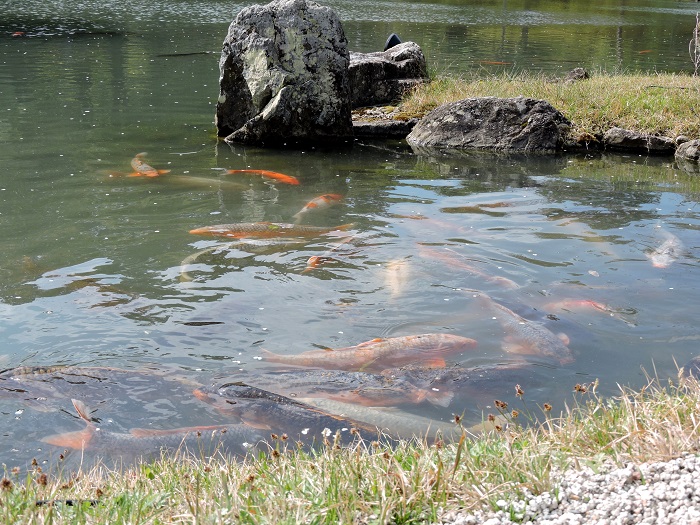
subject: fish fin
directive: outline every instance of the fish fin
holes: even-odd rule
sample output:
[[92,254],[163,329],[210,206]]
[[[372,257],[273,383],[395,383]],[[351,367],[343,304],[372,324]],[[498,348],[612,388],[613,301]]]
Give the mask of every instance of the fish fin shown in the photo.
[[503,342],[501,346],[502,350],[509,354],[513,354],[528,355],[536,353],[530,348],[522,344],[511,341],[506,337]]
[[335,231],[339,230],[342,231],[346,231],[354,227],[354,223],[346,223],[348,224],[344,224],[337,227],[332,231]]
[[142,153],[137,153],[135,156],[135,158],[140,158],[147,155],[147,152],[140,152]]
[[162,174],[166,174],[171,172],[171,170],[169,169],[158,169],[157,171],[159,175]]
[[73,405],[79,416],[83,420],[88,423],[92,423],[92,419],[89,414],[89,409],[85,403],[79,400],[75,399],[71,399]]
[[421,362],[430,368],[445,368],[446,366],[446,361],[442,358],[438,357],[434,357]]
[[263,348],[260,348],[259,351],[263,358],[267,360],[274,361],[282,356],[279,355]]
[[142,174],[138,172],[132,172],[127,175],[129,177],[138,177],[142,176]]
[[432,391],[432,390],[426,393],[425,399],[430,403],[437,406],[444,407],[448,407],[452,401],[454,397],[454,393],[452,392]]
[[566,346],[568,346],[570,343],[570,339],[567,334],[563,333],[559,333],[555,335],[562,341],[562,343]]
[[89,427],[80,431],[69,432],[65,433],[52,435],[42,438],[41,441],[55,446],[79,450],[83,449],[87,447],[93,435],[94,431],[93,427]]

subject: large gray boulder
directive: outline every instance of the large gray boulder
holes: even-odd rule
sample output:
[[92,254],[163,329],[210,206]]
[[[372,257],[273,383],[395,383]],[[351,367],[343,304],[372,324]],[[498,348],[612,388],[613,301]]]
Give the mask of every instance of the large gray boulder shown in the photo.
[[423,151],[427,149],[467,149],[530,153],[550,153],[556,151],[562,144],[562,136],[571,123],[548,102],[520,96],[515,98],[501,98],[491,97],[471,98],[442,105],[424,116],[406,138],[414,150]]
[[402,42],[382,52],[365,53],[351,52],[349,70],[353,108],[389,103],[397,101],[410,89],[428,79],[425,57],[420,47],[414,42]]
[[242,10],[231,24],[224,42],[220,63],[220,93],[216,109],[216,123],[218,135],[226,137],[226,141],[262,145],[343,143],[352,137],[350,90],[348,76],[349,54],[346,37],[339,19],[331,9],[307,0],[276,0],[266,5],[254,5]]

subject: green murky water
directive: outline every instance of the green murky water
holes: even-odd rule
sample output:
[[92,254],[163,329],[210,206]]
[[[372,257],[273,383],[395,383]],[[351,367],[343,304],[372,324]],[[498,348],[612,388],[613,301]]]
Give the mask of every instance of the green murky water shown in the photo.
[[[530,408],[547,401],[562,409],[575,384],[601,379],[601,392],[615,392],[615,383],[644,384],[643,369],[666,377],[697,352],[698,258],[698,182],[668,160],[638,156],[568,156],[533,159],[473,155],[452,159],[419,157],[401,142],[357,141],[351,151],[272,151],[217,143],[212,121],[218,89],[218,51],[230,21],[243,4],[218,2],[72,3],[12,2],[0,21],[0,276],[0,367],[67,365],[114,367],[130,370],[68,386],[47,384],[30,405],[18,400],[16,383],[0,383],[0,461],[12,465],[55,457],[59,451],[39,441],[44,435],[82,429],[68,398],[82,397],[107,429],[160,428],[226,422],[226,417],[201,404],[191,393],[195,385],[245,379],[268,368],[260,349],[291,354],[317,348],[352,346],[374,338],[448,332],[478,340],[478,348],[447,358],[448,364],[468,367],[518,364],[519,356],[508,351],[502,326],[474,297],[478,290],[568,340],[574,361],[563,363],[541,356],[528,356],[522,372],[502,374],[471,388],[456,387],[450,406],[403,402],[394,413],[449,421],[456,412],[475,422],[491,411],[494,397],[514,403],[514,383],[523,385]],[[690,71],[687,45],[696,17],[690,2],[581,3],[515,2],[363,2],[363,10],[343,1],[329,3],[342,17],[352,50],[380,50],[389,32],[420,43],[435,71],[529,69],[562,73],[574,67]],[[237,243],[192,235],[190,229],[215,224],[265,221],[287,223],[311,198],[330,193],[343,195],[340,204],[306,215],[304,224],[329,227],[352,224],[347,231],[287,243],[264,239]],[[223,169],[266,169],[297,177],[300,185],[286,185],[251,175],[225,175]],[[143,151],[148,164],[170,172],[158,178],[126,177],[133,157]],[[670,238],[676,244],[672,259],[653,266],[652,253]],[[324,258],[316,268],[308,268],[313,256]],[[506,278],[518,287],[503,287]]]

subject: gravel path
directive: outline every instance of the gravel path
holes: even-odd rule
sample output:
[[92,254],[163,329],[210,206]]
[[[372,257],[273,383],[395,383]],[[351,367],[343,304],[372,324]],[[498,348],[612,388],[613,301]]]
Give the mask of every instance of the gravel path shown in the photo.
[[692,454],[686,454],[681,457],[667,462],[650,463],[637,466],[629,463],[625,468],[600,467],[598,474],[588,467],[578,470],[568,470],[560,474],[552,473],[553,478],[560,476],[557,494],[545,493],[538,495],[527,494],[525,498],[518,500],[499,500],[497,504],[501,510],[495,512],[488,510],[471,514],[454,512],[446,513],[439,522],[444,525],[493,525],[517,523],[535,523],[545,525],[619,525],[634,524],[665,525],[700,525],[700,458]]

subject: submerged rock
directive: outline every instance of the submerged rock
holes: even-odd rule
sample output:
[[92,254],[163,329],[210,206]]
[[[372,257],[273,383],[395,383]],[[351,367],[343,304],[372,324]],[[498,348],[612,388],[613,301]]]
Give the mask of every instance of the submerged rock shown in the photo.
[[352,137],[352,131],[349,78],[348,74],[349,54],[346,37],[339,19],[332,9],[307,0],[276,0],[266,5],[254,5],[242,10],[231,24],[224,42],[220,63],[220,93],[216,109],[217,135],[226,137],[226,142],[239,142],[261,145],[342,143]]
[[562,144],[562,135],[571,123],[547,101],[521,97],[512,98],[500,98],[492,97],[470,98],[442,105],[429,113],[416,125],[406,139],[415,150],[437,149],[443,151],[450,148],[532,153],[550,153],[556,151]]

